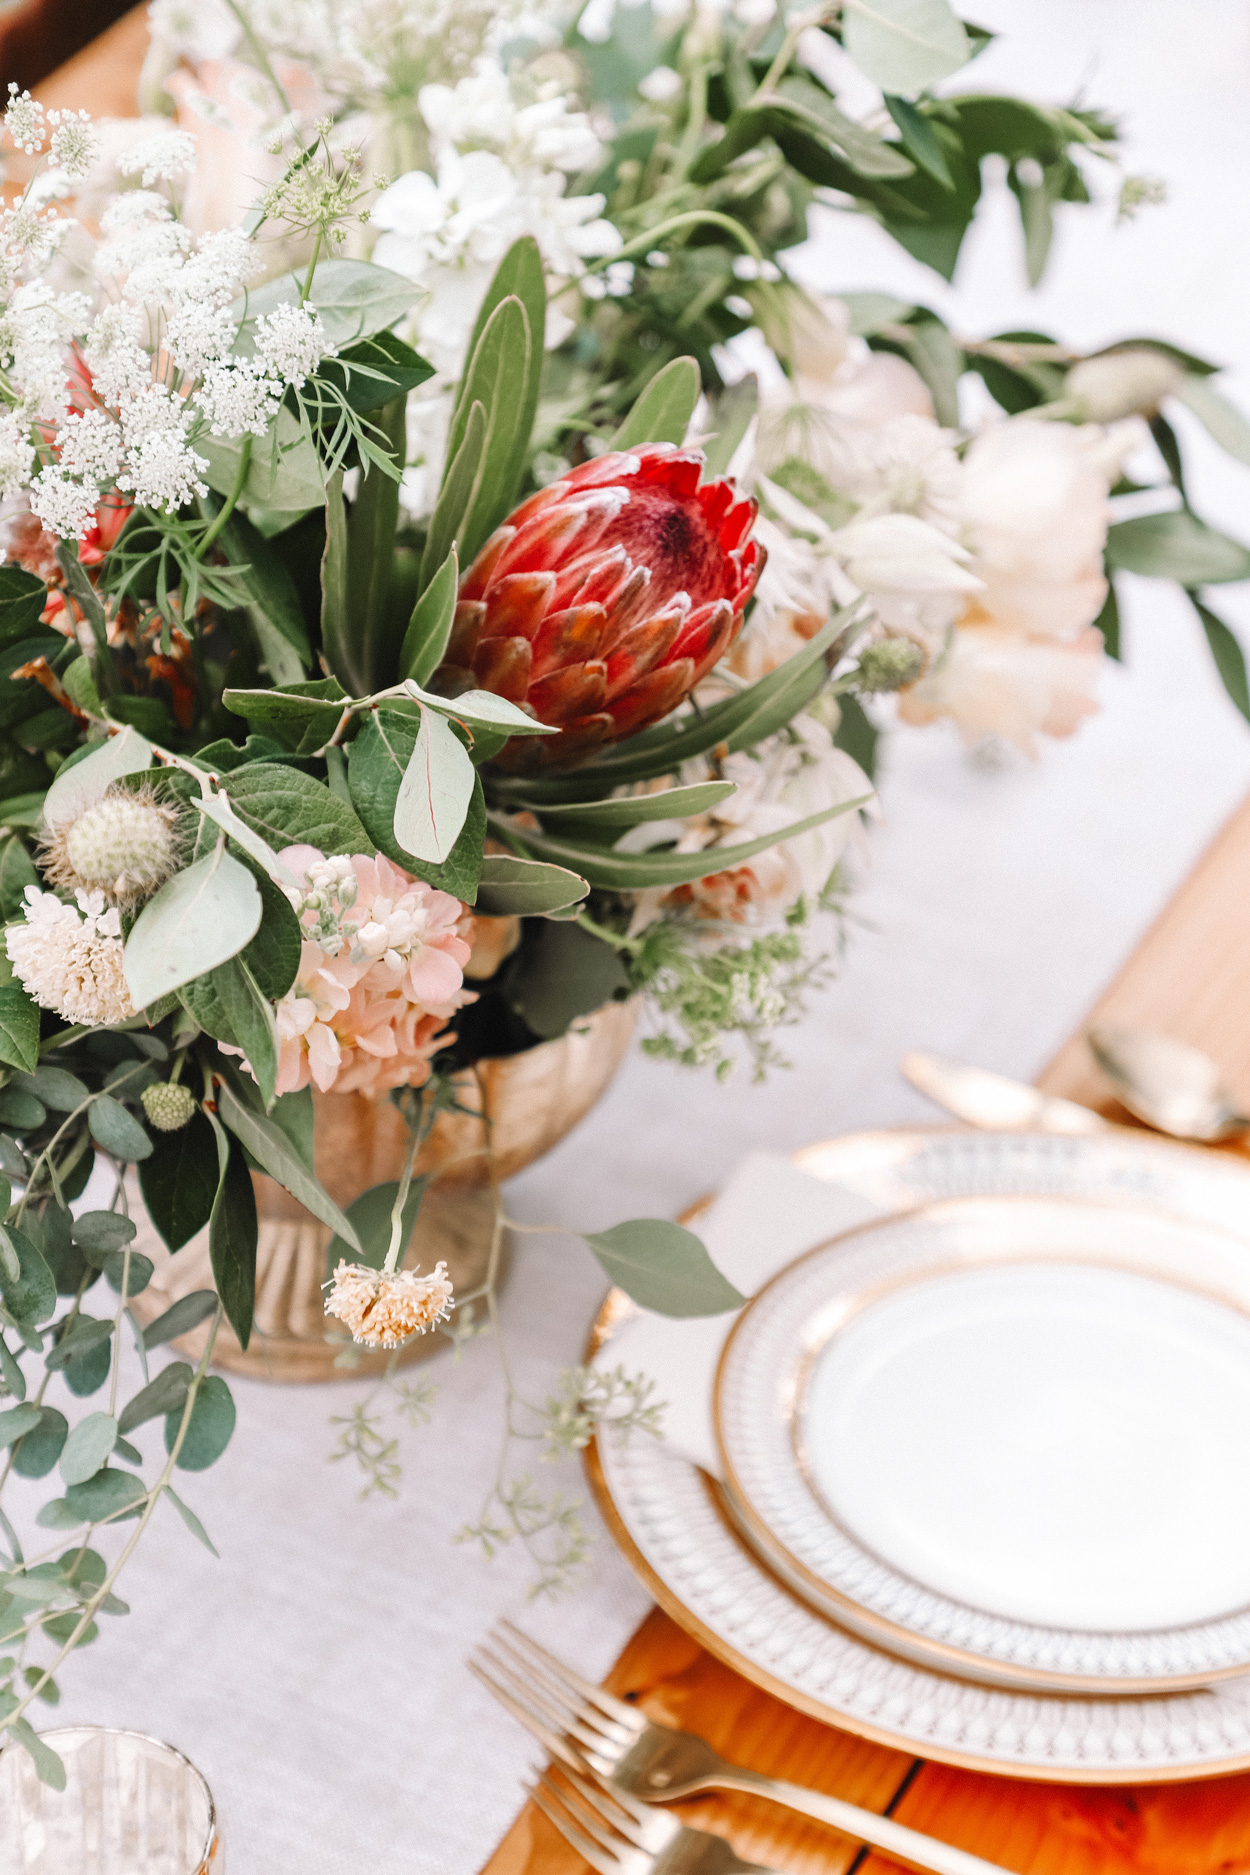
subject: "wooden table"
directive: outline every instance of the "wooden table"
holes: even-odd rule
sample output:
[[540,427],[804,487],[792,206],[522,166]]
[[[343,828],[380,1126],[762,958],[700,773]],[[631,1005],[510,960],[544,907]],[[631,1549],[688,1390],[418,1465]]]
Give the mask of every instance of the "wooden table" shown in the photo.
[[[1022,1875],[1250,1875],[1250,1775],[1169,1785],[1107,1788],[1034,1783],[959,1770],[874,1744],[801,1715],[720,1663],[657,1608],[624,1649],[606,1684],[659,1718],[697,1731],[739,1762],[839,1795],[967,1849]],[[1092,1021],[1140,1023],[1203,1047],[1218,1059],[1244,1107],[1250,1102],[1250,808],[1248,802],[1227,825],[1120,974],[1039,1080],[1039,1086],[1125,1120],[1082,1041]],[[899,1865],[820,1825],[797,1820],[756,1798],[709,1796],[676,1807],[686,1820],[728,1837],[741,1855],[798,1875],[893,1875]],[[139,5],[83,51],[80,31],[60,47],[77,53],[36,88],[45,104],[122,116],[137,114],[137,78],[147,41],[146,7]],[[586,1867],[535,1809],[527,1805],[481,1875],[582,1875]],[[96,20],[118,11],[108,0],[71,0]],[[29,81],[54,62],[36,47]]]
[[[658,1608],[634,1634],[606,1682],[615,1692],[636,1701],[655,1718],[696,1731],[738,1762],[856,1802],[1026,1875],[1250,1875],[1250,1774],[1167,1785],[1106,1788],[1039,1783],[960,1770],[874,1744],[799,1714],[713,1657]],[[1089,1016],[1038,1079],[1043,1090],[1082,1102],[1123,1123],[1132,1122],[1111,1095],[1082,1038],[1093,1021],[1145,1025],[1207,1050],[1219,1061],[1243,1108],[1250,1107],[1250,801],[1229,821]],[[726,1836],[741,1856],[798,1875],[903,1875],[893,1860],[754,1798],[712,1795],[674,1806],[687,1822]],[[540,1814],[527,1805],[481,1875],[583,1875],[585,1865]]]

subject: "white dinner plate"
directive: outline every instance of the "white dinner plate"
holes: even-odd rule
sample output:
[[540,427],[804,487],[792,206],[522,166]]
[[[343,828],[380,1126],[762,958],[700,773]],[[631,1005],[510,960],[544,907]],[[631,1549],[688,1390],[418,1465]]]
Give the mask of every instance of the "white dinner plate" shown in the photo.
[[782,1270],[737,1318],[717,1375],[716,1420],[727,1490],[747,1535],[798,1590],[866,1637],[945,1670],[1017,1686],[1101,1692],[1160,1692],[1250,1670],[1250,1493],[1235,1482],[1250,1471],[1250,1263],[1241,1239],[1163,1213],[1067,1199],[1011,1197],[948,1200],[845,1233]]
[[[1203,1777],[1250,1768],[1250,1674],[1185,1691],[1131,1695],[1023,1691],[944,1673],[869,1643],[795,1594],[742,1539],[729,1519],[720,1489],[701,1470],[657,1441],[635,1437],[624,1443],[605,1438],[587,1453],[596,1494],[617,1539],[659,1603],[711,1652],[761,1687],[821,1720],[914,1754],[989,1772],[1066,1782],[1134,1783]],[[1250,1278],[1250,1170],[1231,1157],[1180,1146],[1124,1129],[1085,1139],[933,1129],[855,1134],[795,1153],[795,1164],[895,1212],[941,1199],[1001,1194],[1071,1197],[1157,1209],[1240,1237],[1230,1252]],[[597,1323],[597,1338],[604,1341],[632,1307],[615,1291]]]

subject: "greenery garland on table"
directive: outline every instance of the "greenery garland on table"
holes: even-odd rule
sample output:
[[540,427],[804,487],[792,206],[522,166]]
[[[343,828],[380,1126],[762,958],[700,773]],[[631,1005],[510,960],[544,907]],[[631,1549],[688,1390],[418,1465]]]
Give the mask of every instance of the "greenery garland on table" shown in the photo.
[[[809,929],[842,892],[841,859],[870,792],[874,699],[898,693],[900,715],[1015,737],[1074,728],[1117,614],[1099,564],[1176,578],[1192,596],[1231,693],[1247,707],[1240,654],[1199,589],[1250,574],[1250,554],[1192,514],[1165,400],[1181,399],[1241,458],[1248,432],[1199,359],[1145,339],[1084,359],[1036,332],[959,341],[931,311],[867,295],[822,305],[784,271],[818,202],[872,214],[913,254],[950,276],[991,154],[1005,161],[1037,277],[1057,203],[1086,200],[1085,158],[1115,162],[1116,131],[1100,113],[935,91],[981,44],[938,0],[878,0],[784,18],[767,7],[673,19],[598,4],[573,24],[514,20],[499,43],[500,9],[414,10],[391,49],[408,91],[362,42],[367,7],[157,4],[149,91],[166,105],[209,73],[199,34],[214,26],[269,139],[270,179],[240,221],[209,225],[187,129],[149,123],[117,132],[12,95],[5,129],[34,169],[0,221],[0,480],[6,560],[0,567],[0,910],[7,925],[0,998],[0,1169],[10,1183],[0,1236],[0,1482],[53,1481],[28,1537],[0,1494],[0,1723],[58,1778],[28,1719],[68,1653],[119,1612],[116,1576],[164,1496],[200,1540],[209,1540],[173,1476],[214,1462],[235,1424],[230,1389],[207,1368],[222,1319],[248,1345],[258,1236],[251,1169],[268,1171],[330,1229],[344,1250],[325,1307],[360,1345],[393,1348],[435,1326],[457,1339],[494,1320],[494,1291],[456,1298],[443,1271],[405,1271],[415,1159],[458,1068],[556,1036],[607,1000],[641,993],[658,1014],[653,1051],[725,1071],[735,1034],[762,1070],[820,966]],[[316,1182],[310,1087],[392,1094],[410,1124],[409,1161],[386,1219],[361,1234]],[[739,1304],[692,1232],[638,1219],[585,1239],[611,1279],[646,1306],[683,1317]],[[597,1423],[656,1430],[645,1382],[574,1372],[529,1423],[553,1454],[577,1448]],[[476,1539],[529,1541],[553,1581],[584,1553],[574,1509],[502,1469]],[[208,1229],[214,1285],[144,1327],[129,1305],[153,1275],[127,1212],[126,1167],[171,1251]],[[1179,502],[1108,526],[1108,501],[1150,435]],[[882,102],[857,118],[839,104],[820,46],[856,61]],[[386,1489],[391,1450],[358,1408],[344,1443]],[[973,371],[996,404],[978,434],[961,428],[956,390]],[[150,1369],[149,1354],[209,1320],[204,1358]],[[201,125],[249,161],[225,104],[200,88]],[[776,381],[740,375],[731,348],[749,330]],[[389,185],[367,173],[352,127],[405,170]],[[162,1419],[163,1455],[131,1440]]]

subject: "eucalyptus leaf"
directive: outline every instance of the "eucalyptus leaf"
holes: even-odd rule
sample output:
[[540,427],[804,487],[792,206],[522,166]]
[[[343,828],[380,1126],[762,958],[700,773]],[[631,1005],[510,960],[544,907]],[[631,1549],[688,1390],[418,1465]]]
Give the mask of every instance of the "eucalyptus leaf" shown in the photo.
[[60,1474],[68,1486],[83,1485],[101,1470],[113,1452],[118,1436],[118,1422],[112,1415],[102,1412],[96,1412],[86,1416],[73,1427],[66,1440],[59,1461]]
[[442,863],[450,853],[462,829],[475,788],[476,773],[465,748],[440,714],[423,706],[419,731],[396,798],[393,827],[395,841],[408,853],[428,863]]
[[68,1422],[64,1414],[54,1408],[43,1406],[38,1408],[39,1424],[24,1434],[13,1455],[13,1468],[20,1475],[34,1480],[45,1476],[56,1466],[68,1435]]
[[163,1494],[169,1500],[188,1529],[209,1551],[214,1557],[218,1557],[219,1553],[209,1537],[200,1519],[181,1499],[168,1484]]
[[181,1297],[143,1330],[143,1346],[148,1350],[163,1345],[191,1331],[212,1315],[217,1305],[217,1294],[211,1290],[198,1290]]
[[105,1151],[123,1161],[136,1162],[146,1158],[152,1151],[152,1141],[142,1124],[118,1101],[108,1094],[99,1094],[88,1109],[88,1122],[92,1136]]
[[78,816],[104,793],[111,784],[124,776],[145,771],[151,767],[154,758],[151,746],[136,728],[127,726],[92,749],[90,753],[72,765],[63,765],[48,790],[44,800],[44,820],[49,827]]
[[944,0],[845,0],[843,15],[843,43],[859,70],[882,90],[909,99],[959,70],[972,55],[965,28]]
[[181,1361],[172,1363],[163,1369],[131,1399],[121,1413],[118,1423],[120,1433],[125,1435],[156,1417],[161,1417],[182,1407],[193,1375],[193,1369],[189,1363]]
[[679,446],[683,443],[701,392],[701,377],[697,361],[689,356],[672,359],[646,385],[613,438],[611,446],[614,450],[628,450],[650,443],[667,442]]
[[[299,512],[320,506],[325,498],[324,475],[315,445],[291,410],[282,407],[267,437],[253,441],[242,499],[250,506],[262,509]],[[236,485],[242,460],[242,441],[202,433],[196,440],[196,450],[208,461],[204,481],[217,492],[228,497]]]
[[52,1747],[44,1742],[25,1718],[8,1720],[8,1729],[17,1743],[28,1753],[35,1767],[37,1777],[42,1784],[57,1791],[65,1791],[67,1782],[67,1775],[64,1763]]
[[137,1227],[131,1219],[113,1211],[94,1210],[79,1215],[73,1221],[71,1228],[73,1241],[80,1246],[93,1266],[102,1268],[108,1256],[133,1241],[137,1233]]
[[146,1496],[146,1490],[141,1480],[131,1474],[110,1468],[97,1471],[88,1481],[70,1486],[63,1501],[76,1522],[97,1522],[113,1518],[137,1503]]
[[[214,1463],[228,1445],[236,1423],[236,1408],[227,1383],[219,1376],[211,1375],[201,1381],[193,1404],[189,1423],[175,1462],[179,1470],[205,1470]],[[183,1417],[183,1409],[168,1414],[165,1424],[165,1443],[167,1452],[173,1453]]]
[[424,690],[418,681],[409,679],[406,685],[409,694],[418,702],[450,718],[470,725],[504,729],[511,735],[557,735],[561,732],[558,726],[546,725],[527,713],[514,703],[489,691],[470,689],[450,698]]
[[258,887],[247,867],[224,851],[214,851],[168,881],[141,911],[126,942],[122,965],[134,1004],[140,1010],[234,956],[255,935],[260,923],[262,904]]
[[0,1412],[0,1448],[11,1446],[40,1423],[41,1409],[33,1405],[22,1404]]
[[412,856],[395,840],[394,815],[399,792],[416,744],[419,718],[387,708],[370,712],[351,746],[348,778],[352,801],[374,843],[393,861],[435,887],[472,904],[475,900],[486,832],[486,805],[480,775],[477,779],[461,835],[443,865],[431,865]]
[[0,1237],[9,1253],[0,1260],[0,1298],[11,1316],[20,1324],[30,1327],[47,1320],[55,1312],[57,1295],[53,1274],[35,1243],[15,1225],[0,1225]]
[[578,904],[588,896],[590,888],[586,880],[566,867],[504,854],[488,854],[483,859],[475,907],[483,915],[542,916]]
[[15,1073],[11,1083],[34,1095],[46,1108],[63,1113],[71,1113],[90,1098],[89,1091],[82,1081],[66,1070],[42,1063],[32,1073]]
[[585,1240],[613,1283],[643,1307],[670,1317],[685,1318],[716,1315],[741,1307],[746,1300],[715,1266],[700,1238],[675,1222],[640,1219],[627,1221],[599,1234],[586,1234]]

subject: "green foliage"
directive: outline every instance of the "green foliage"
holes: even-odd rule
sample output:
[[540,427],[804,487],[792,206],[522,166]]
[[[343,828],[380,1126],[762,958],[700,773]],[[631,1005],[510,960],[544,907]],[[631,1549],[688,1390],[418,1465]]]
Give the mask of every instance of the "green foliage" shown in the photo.
[[507,855],[490,854],[483,857],[476,901],[477,908],[486,915],[541,916],[564,911],[583,900],[590,893],[588,882],[567,868]]
[[[142,909],[127,939],[123,962],[133,1002],[142,1009],[235,956],[258,932],[262,910],[261,895],[250,869],[223,850],[214,850],[173,876]],[[258,764],[231,780],[231,799],[249,776],[265,771],[280,775],[292,773],[267,764]]]
[[421,685],[427,684],[442,661],[454,620],[459,573],[457,556],[454,545],[414,608],[401,648],[398,664],[398,675],[401,681],[410,677]]
[[682,445],[701,391],[701,381],[697,363],[692,357],[673,360],[652,378],[639,397],[613,440],[613,448],[627,450],[646,443],[665,442]]
[[256,1108],[245,1096],[241,1079],[232,1075],[220,1083],[218,1090],[220,1119],[262,1169],[276,1179],[312,1213],[355,1247],[353,1227],[320,1186],[284,1130],[273,1118]]
[[39,1025],[39,1011],[18,984],[0,985],[0,1062],[31,1071],[38,1063]]
[[[179,1249],[208,1224],[219,1180],[217,1151],[211,1127],[202,1113],[197,1112],[184,1128],[157,1137],[152,1154],[141,1163],[139,1175],[143,1199],[152,1221],[171,1253]],[[169,1331],[171,1336],[184,1331],[176,1326]]]
[[629,974],[617,951],[572,921],[539,921],[509,963],[504,988],[509,1001],[536,1035],[546,1040],[562,1035],[576,1019],[629,992]]
[[1250,721],[1250,697],[1245,656],[1237,638],[1227,624],[1205,605],[1194,592],[1189,592],[1188,596],[1200,620],[1219,676],[1229,697],[1243,717]]
[[720,1314],[741,1307],[745,1299],[716,1268],[700,1238],[682,1226],[665,1220],[638,1219],[625,1222],[605,1232],[585,1235],[585,1240],[612,1282],[643,1307],[671,1317],[686,1318]]
[[[347,1209],[346,1218],[351,1228],[351,1239],[336,1232],[327,1247],[325,1266],[327,1281],[340,1259],[362,1263],[379,1270],[386,1259],[390,1244],[393,1211],[399,1189],[398,1181],[388,1181],[370,1188],[359,1195]],[[411,1180],[401,1219],[399,1263],[402,1267],[416,1224],[427,1181],[424,1175]]]
[[1115,523],[1108,530],[1105,552],[1108,568],[1175,580],[1188,587],[1250,579],[1250,548],[1209,526],[1184,507]]
[[219,1183],[210,1217],[209,1230],[210,1261],[216,1288],[227,1318],[244,1350],[249,1344],[254,1313],[258,1224],[253,1186],[241,1143],[218,1129]]
[[416,748],[419,718],[385,707],[368,713],[349,750],[348,779],[352,803],[373,845],[420,878],[473,904],[481,868],[486,821],[485,801],[479,778],[475,782],[461,833],[441,866],[415,858],[396,838],[395,813],[401,785]]
[[[180,1469],[198,1471],[206,1469],[217,1461],[230,1441],[236,1422],[236,1407],[226,1381],[214,1374],[203,1381],[197,1393],[176,1462]],[[173,1453],[182,1426],[183,1412],[181,1406],[167,1414],[165,1425],[165,1445],[168,1452]]]

